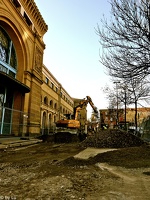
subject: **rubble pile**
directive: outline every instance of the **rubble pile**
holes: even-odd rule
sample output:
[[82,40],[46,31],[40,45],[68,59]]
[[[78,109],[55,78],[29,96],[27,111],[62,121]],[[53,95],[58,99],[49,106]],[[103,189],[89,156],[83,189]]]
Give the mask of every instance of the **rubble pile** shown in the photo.
[[89,136],[82,142],[82,146],[85,147],[89,147],[106,148],[116,148],[133,147],[140,146],[145,143],[145,142],[138,137],[130,133],[125,132],[125,131],[113,129],[114,130],[108,129],[106,130],[100,131],[95,135]]

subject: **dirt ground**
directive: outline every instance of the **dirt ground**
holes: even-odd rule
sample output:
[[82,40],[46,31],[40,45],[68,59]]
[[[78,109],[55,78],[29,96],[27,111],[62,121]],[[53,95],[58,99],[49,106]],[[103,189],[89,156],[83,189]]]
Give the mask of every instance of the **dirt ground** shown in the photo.
[[79,143],[57,144],[44,142],[42,143],[26,147],[16,148],[10,148],[0,151],[0,199],[35,200],[115,200],[150,200],[150,146],[145,144],[137,147],[133,147],[119,148],[114,151],[105,152],[87,160],[77,159],[73,157],[86,148]]

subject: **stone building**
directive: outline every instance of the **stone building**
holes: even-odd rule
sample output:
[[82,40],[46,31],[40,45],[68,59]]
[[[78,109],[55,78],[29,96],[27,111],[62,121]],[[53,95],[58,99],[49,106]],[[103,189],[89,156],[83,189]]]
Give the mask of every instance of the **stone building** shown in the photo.
[[41,116],[42,134],[47,133],[52,133],[55,127],[55,122],[60,119],[64,118],[64,114],[73,114],[74,101],[73,100],[67,92],[58,81],[44,65],[43,66],[42,70],[43,76],[42,93],[41,112]]
[[34,0],[2,0],[0,3],[0,134],[9,135],[26,135],[24,134],[35,135],[40,134],[42,129],[49,129],[51,124],[66,112],[70,112],[73,111],[73,102],[71,98],[51,73],[47,69],[43,64],[43,57],[45,46],[43,39],[44,34],[48,31],[48,27],[40,13],[40,12],[35,3]]
[[[101,109],[100,112],[100,116],[101,126],[103,126],[105,125],[110,128],[114,128],[116,125],[117,120],[116,119],[117,114],[117,110],[113,109],[114,110],[106,109]],[[150,108],[148,107],[144,108],[137,108],[137,125],[140,126],[142,124],[143,120],[150,116]],[[133,108],[127,108],[126,111],[126,121],[131,127],[131,125],[134,126],[135,124],[135,109]],[[119,124],[123,124],[125,121],[125,110],[123,109],[118,109],[118,122]]]

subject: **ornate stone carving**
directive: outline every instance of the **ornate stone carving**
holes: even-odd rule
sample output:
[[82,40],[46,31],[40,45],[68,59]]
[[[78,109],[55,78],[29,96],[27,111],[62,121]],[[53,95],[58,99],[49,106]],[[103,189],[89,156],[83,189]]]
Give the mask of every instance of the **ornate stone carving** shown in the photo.
[[38,47],[36,47],[35,56],[35,69],[38,73],[42,73],[42,53]]

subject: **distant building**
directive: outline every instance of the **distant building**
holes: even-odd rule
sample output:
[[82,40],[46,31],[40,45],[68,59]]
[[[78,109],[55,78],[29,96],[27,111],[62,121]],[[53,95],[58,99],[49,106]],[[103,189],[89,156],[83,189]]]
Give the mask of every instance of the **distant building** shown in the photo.
[[64,114],[73,114],[74,101],[73,100],[71,97],[58,81],[48,69],[43,65],[42,71],[43,75],[43,83],[41,87],[42,94],[41,95],[41,130],[42,134],[53,132],[53,130],[55,127],[55,122],[60,119],[64,118]]
[[[101,109],[100,112],[100,119],[101,127],[103,127],[105,125],[110,128],[114,128],[117,124],[117,110],[115,109]],[[137,108],[137,118],[138,126],[140,126],[144,119],[150,116],[150,108]],[[127,108],[126,111],[126,122],[130,125],[135,125],[135,109],[133,108]],[[123,109],[118,109],[118,123],[121,125],[123,125],[125,121],[125,110]]]
[[[84,125],[85,124],[87,120],[87,104],[85,104],[86,106],[81,106],[80,112],[78,114],[78,120],[80,120],[81,125]],[[81,103],[82,102],[84,102],[84,98],[82,99],[73,98],[74,102],[74,108],[78,107]],[[76,108],[74,111],[74,115],[76,112]]]

